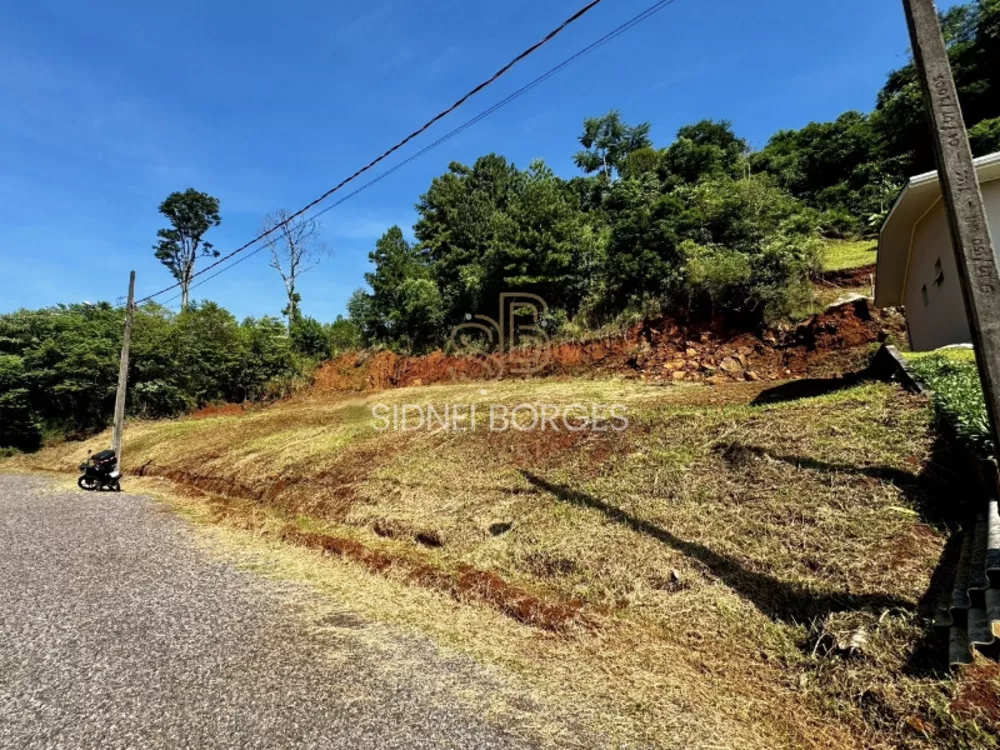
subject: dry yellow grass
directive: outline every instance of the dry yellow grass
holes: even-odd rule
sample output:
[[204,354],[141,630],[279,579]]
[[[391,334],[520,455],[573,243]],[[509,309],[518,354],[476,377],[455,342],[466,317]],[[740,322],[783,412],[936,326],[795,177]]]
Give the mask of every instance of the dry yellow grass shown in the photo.
[[[928,404],[885,385],[844,388],[823,396],[762,405],[748,403],[771,386],[661,388],[627,381],[545,381],[412,388],[346,401],[300,399],[244,415],[128,426],[125,472],[170,477],[181,484],[156,483],[188,513],[209,523],[211,537],[228,549],[242,549],[273,574],[306,581],[368,618],[419,631],[501,670],[552,714],[527,718],[558,738],[575,725],[632,746],[758,748],[988,747],[993,740],[968,716],[949,712],[949,692],[919,658],[926,634],[917,611],[946,541],[935,506],[941,474]],[[627,404],[631,425],[623,432],[379,432],[372,428],[371,405],[473,403]],[[544,602],[578,601],[590,624],[557,634],[516,621],[485,601],[458,597],[412,576],[415,564],[447,574],[468,568],[490,572]],[[279,541],[288,527],[356,543],[371,553],[407,564],[376,571],[349,557],[335,559]],[[107,437],[84,444],[65,444],[20,461],[35,468],[66,472]],[[868,640],[861,654],[847,657],[835,645],[862,627]]]

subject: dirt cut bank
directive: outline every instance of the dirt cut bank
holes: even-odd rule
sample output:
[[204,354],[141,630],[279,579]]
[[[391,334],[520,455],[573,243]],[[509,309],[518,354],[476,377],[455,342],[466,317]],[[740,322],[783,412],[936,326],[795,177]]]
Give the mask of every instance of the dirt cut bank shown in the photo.
[[855,370],[866,362],[871,344],[902,334],[903,322],[899,313],[875,311],[868,299],[858,298],[815,315],[799,326],[774,328],[760,334],[727,332],[720,324],[687,325],[670,319],[661,319],[634,326],[626,334],[553,345],[546,353],[512,352],[486,363],[483,358],[456,356],[439,351],[427,355],[406,357],[387,351],[346,354],[324,365],[316,376],[314,392],[367,393],[394,388],[488,379],[501,370],[511,372],[533,356],[544,364],[531,374],[538,376],[622,376],[655,382],[705,382],[717,384],[736,381],[769,381],[817,375],[830,376]]

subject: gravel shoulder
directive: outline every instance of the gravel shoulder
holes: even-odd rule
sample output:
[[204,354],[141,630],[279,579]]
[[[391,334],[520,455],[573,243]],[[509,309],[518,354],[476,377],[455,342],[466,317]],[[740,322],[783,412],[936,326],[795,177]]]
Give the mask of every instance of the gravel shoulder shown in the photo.
[[536,744],[508,727],[500,728],[481,717],[469,695],[490,695],[495,677],[469,661],[439,654],[429,642],[401,637],[374,645],[367,624],[347,611],[328,617],[322,632],[307,625],[288,604],[289,587],[209,557],[193,542],[188,525],[147,498],[128,494],[72,492],[38,476],[0,475],[0,748],[378,748],[526,748]]

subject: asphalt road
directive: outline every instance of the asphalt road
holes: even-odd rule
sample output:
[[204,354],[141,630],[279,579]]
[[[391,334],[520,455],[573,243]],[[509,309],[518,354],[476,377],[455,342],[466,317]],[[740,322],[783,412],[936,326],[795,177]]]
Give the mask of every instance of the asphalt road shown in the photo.
[[[208,556],[192,541],[190,527],[146,498],[125,494],[76,492],[57,488],[45,478],[0,475],[0,748],[13,750],[97,748],[387,748],[526,748],[534,743],[509,729],[492,726],[453,696],[464,687],[489,688],[488,679],[474,664],[438,654],[426,641],[405,639],[376,648],[363,634],[368,625],[346,612],[331,619],[325,632],[308,626],[288,603],[288,588]],[[392,653],[406,654],[405,669],[392,662]]]

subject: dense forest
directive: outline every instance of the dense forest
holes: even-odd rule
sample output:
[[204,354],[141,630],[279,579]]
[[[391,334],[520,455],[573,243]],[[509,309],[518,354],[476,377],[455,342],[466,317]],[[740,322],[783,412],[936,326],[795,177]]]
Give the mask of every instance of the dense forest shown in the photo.
[[[548,331],[568,335],[664,312],[719,316],[748,329],[788,315],[811,291],[808,281],[820,265],[824,238],[874,234],[907,177],[933,168],[933,158],[913,64],[891,72],[870,113],[847,112],[836,120],[777,133],[757,152],[725,122],[703,121],[680,129],[674,142],[664,147],[652,143],[649,123],[629,125],[615,112],[585,121],[574,160],[581,172],[567,180],[539,161],[520,169],[497,154],[484,155],[471,166],[454,163],[418,198],[418,220],[409,236],[396,226],[379,239],[370,256],[373,268],[348,305],[349,318],[325,325],[306,317],[296,282],[318,256],[314,226],[306,222],[282,229],[283,254],[273,247],[272,265],[281,275],[289,301],[283,316],[240,321],[211,302],[186,304],[197,258],[219,255],[202,236],[221,221],[219,200],[193,190],[171,195],[159,208],[172,225],[159,231],[154,251],[181,286],[184,302],[179,314],[150,303],[137,312],[130,377],[129,414],[153,417],[176,415],[211,402],[257,400],[284,394],[306,379],[316,362],[356,346],[385,346],[412,353],[443,345],[452,326],[474,313],[494,314],[499,292],[535,292],[549,303]],[[104,427],[112,412],[124,310],[100,303],[0,315],[0,447],[36,448],[47,433],[75,435]],[[984,0],[954,7],[942,17],[975,153],[1000,151],[1000,0]],[[280,226],[280,211],[268,226]]]
[[[304,317],[289,329],[277,318],[246,319],[239,324],[231,314],[209,301],[175,313],[151,302],[136,311],[132,339],[127,410],[130,415],[152,418],[174,416],[209,403],[254,401],[283,396],[309,375],[316,362],[357,346],[356,332],[345,319],[326,326]],[[30,450],[39,447],[47,432],[71,437],[86,435],[107,426],[115,400],[124,317],[124,310],[105,304],[77,305],[0,316],[0,445]]]
[[[467,314],[492,313],[500,291],[534,292],[552,307],[549,332],[588,330],[625,317],[680,309],[692,314],[723,314],[746,328],[787,315],[810,292],[807,280],[820,261],[821,238],[874,235],[906,178],[934,167],[917,73],[912,64],[891,73],[871,113],[847,112],[834,121],[776,133],[762,150],[752,151],[727,122],[703,121],[680,129],[673,144],[661,148],[650,141],[650,124],[629,125],[615,112],[585,121],[575,161],[582,174],[565,180],[539,161],[522,170],[495,153],[481,157],[471,166],[455,163],[419,199],[412,243],[397,226],[380,239],[370,257],[375,268],[366,277],[369,289],[356,292],[348,308],[366,343],[413,352],[443,344],[448,331]],[[1000,148],[1000,0],[984,0],[954,7],[942,19],[974,149],[978,156]]]

